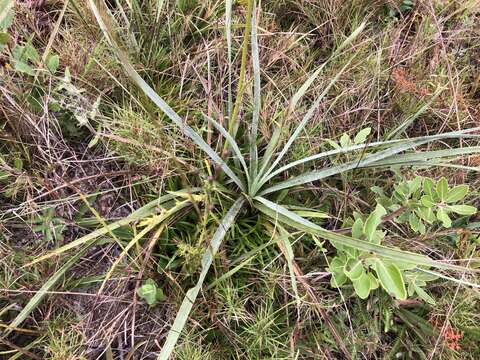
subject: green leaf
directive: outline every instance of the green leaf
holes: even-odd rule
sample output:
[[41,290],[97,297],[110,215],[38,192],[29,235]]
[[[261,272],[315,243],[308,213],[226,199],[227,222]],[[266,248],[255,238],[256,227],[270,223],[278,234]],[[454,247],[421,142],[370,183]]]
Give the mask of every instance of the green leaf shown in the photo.
[[467,205],[449,205],[445,207],[448,210],[456,213],[460,215],[473,215],[477,212],[477,208],[473,206]]
[[398,299],[404,300],[407,298],[407,294],[404,281],[402,275],[400,271],[396,265],[392,263],[384,263],[381,259],[377,259],[374,267],[381,285],[388,293]]
[[368,241],[372,241],[373,239],[378,226],[381,222],[383,216],[387,213],[383,206],[379,204],[378,203],[375,209],[369,216],[366,220],[364,225],[364,229],[363,231],[366,236]]
[[435,185],[433,180],[429,178],[425,178],[424,181],[423,185],[423,189],[426,195],[431,196],[429,197],[433,199],[433,197],[435,192],[434,189]]
[[419,218],[412,212],[409,216],[409,222],[411,229],[415,232],[419,232],[421,226],[421,222]]
[[354,141],[355,144],[360,144],[365,142],[368,136],[371,132],[371,128],[369,127],[363,129],[355,136]]
[[365,272],[362,263],[357,259],[349,258],[344,267],[343,271],[348,278],[353,281],[359,279]]
[[8,33],[0,31],[0,45],[7,45],[9,43],[10,39],[10,35]]
[[[152,279],[148,279],[137,291],[138,296],[144,300],[148,305],[153,306],[157,303],[158,297],[164,296],[162,290],[157,288],[157,286],[154,280]],[[158,290],[160,292],[160,296],[156,294]]]
[[450,228],[452,224],[452,222],[450,218],[446,212],[443,208],[441,208],[437,210],[437,219],[440,220],[445,228]]
[[458,185],[460,186],[455,186],[453,189],[449,190],[445,199],[445,202],[450,203],[457,202],[461,200],[467,195],[469,190],[469,186],[467,185]]
[[364,233],[363,232],[363,225],[364,227],[363,221],[361,218],[357,218],[354,223],[352,227],[352,237],[355,238],[360,239]]
[[432,224],[436,219],[435,214],[432,207],[423,207],[416,209],[416,212],[419,217],[423,220],[430,224]]
[[57,55],[49,55],[47,59],[46,65],[49,71],[53,74],[56,72],[59,66],[59,56]]
[[422,205],[428,208],[431,208],[435,206],[435,204],[431,196],[429,195],[424,195],[421,197],[421,201]]
[[418,296],[423,300],[428,303],[432,305],[435,305],[436,303],[434,299],[423,289],[415,283],[413,283],[413,287]]
[[341,137],[339,142],[341,147],[344,148],[345,148],[351,145],[352,143],[350,138],[348,134],[346,133],[344,133]]
[[0,0],[0,29],[7,29],[12,23],[14,16],[14,0]]
[[437,183],[436,188],[436,192],[438,196],[441,201],[445,201],[446,198],[448,194],[449,190],[447,179],[444,177],[442,177]]
[[361,276],[357,279],[352,281],[353,286],[356,294],[362,299],[366,299],[369,295],[371,288],[371,281],[369,276],[367,273],[363,272]]
[[38,63],[40,60],[40,56],[38,52],[35,48],[31,43],[27,43],[25,46],[25,55],[27,59],[35,63]]
[[330,283],[331,287],[335,288],[339,288],[340,287],[346,283],[348,279],[346,275],[342,272],[343,273],[332,273],[331,275]]
[[345,265],[345,263],[347,259],[346,258],[342,258],[338,256],[334,258],[333,258],[329,265],[330,272],[331,271],[337,273],[343,273],[343,269]]
[[374,273],[369,272],[368,275],[370,282],[370,290],[374,290],[378,288],[379,287],[379,283],[377,279],[373,274]]
[[31,76],[35,76],[35,72],[33,68],[27,64],[21,61],[15,61],[14,64],[14,69],[19,72],[27,74]]
[[211,242],[205,252],[202,259],[202,268],[199,277],[195,286],[187,291],[187,292],[175,318],[173,325],[169,331],[165,342],[157,359],[160,360],[168,360],[170,357],[186,323],[193,306],[215,256],[222,242],[228,231],[234,222],[244,203],[245,199],[242,197],[237,199],[222,220],[213,237]]

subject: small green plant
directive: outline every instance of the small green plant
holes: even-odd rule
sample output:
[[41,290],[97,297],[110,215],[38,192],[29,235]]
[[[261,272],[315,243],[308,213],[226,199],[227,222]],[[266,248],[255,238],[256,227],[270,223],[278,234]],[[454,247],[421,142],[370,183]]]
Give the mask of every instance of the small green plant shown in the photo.
[[155,306],[159,301],[163,301],[166,297],[162,289],[158,287],[153,279],[147,279],[140,288],[137,289],[137,293],[139,297],[145,301],[149,306]]
[[446,178],[442,178],[437,182],[429,178],[417,176],[415,179],[403,181],[398,184],[394,185],[394,190],[392,196],[388,198],[380,187],[373,187],[372,190],[379,196],[378,201],[384,206],[395,214],[394,221],[400,224],[408,223],[410,227],[413,231],[421,234],[425,234],[430,226],[442,226],[449,229],[452,225],[451,215],[469,216],[474,215],[478,210],[472,205],[459,204],[468,194],[470,188],[466,185],[460,185],[450,188]]
[[54,208],[50,208],[35,216],[32,222],[32,230],[35,232],[41,233],[46,241],[49,242],[53,241],[58,242],[63,242],[63,233],[66,228],[66,224],[64,219],[55,215],[55,211]]
[[[438,277],[421,271],[429,268],[393,259],[383,259],[374,254],[349,247],[336,245],[338,252],[329,265],[329,269],[332,274],[331,286],[337,288],[351,282],[355,292],[361,299],[367,298],[372,290],[378,289],[379,285],[392,296],[405,301],[407,294],[412,297],[415,293],[426,301],[432,304],[433,300],[421,287],[426,285],[426,281],[432,281]],[[357,212],[352,227],[352,237],[358,239],[371,242],[380,245],[386,236],[386,232],[379,229],[383,218],[387,213],[384,207],[378,204],[373,212],[365,219]]]

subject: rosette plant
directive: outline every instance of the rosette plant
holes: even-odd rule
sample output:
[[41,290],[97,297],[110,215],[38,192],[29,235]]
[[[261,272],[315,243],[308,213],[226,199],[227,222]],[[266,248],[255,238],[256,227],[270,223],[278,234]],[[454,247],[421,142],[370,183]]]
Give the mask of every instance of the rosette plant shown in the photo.
[[[377,211],[375,216],[354,234],[329,230],[308,219],[305,214],[315,209],[296,209],[277,202],[279,192],[285,194],[311,183],[321,184],[323,180],[349,171],[361,169],[387,169],[393,165],[412,166],[426,166],[444,158],[480,152],[480,147],[464,147],[452,150],[418,151],[421,146],[435,141],[473,137],[477,128],[414,138],[399,138],[405,128],[400,127],[384,141],[352,143],[327,151],[289,162],[290,151],[326,96],[354,59],[354,50],[348,49],[366,26],[362,23],[299,88],[283,111],[280,119],[272,123],[273,133],[270,139],[259,138],[258,130],[262,105],[262,91],[255,0],[248,0],[245,29],[241,52],[240,72],[235,95],[231,90],[231,73],[227,107],[229,116],[227,125],[205,115],[205,121],[211,123],[225,142],[222,150],[213,148],[203,138],[201,134],[171,108],[136,71],[115,35],[115,20],[103,1],[89,0],[89,4],[104,35],[129,78],[168,118],[177,128],[195,144],[222,173],[218,178],[218,192],[216,200],[226,212],[209,240],[201,261],[201,268],[195,286],[187,291],[158,358],[164,360],[170,357],[180,336],[219,247],[230,229],[246,209],[256,214],[267,232],[273,232],[281,238],[289,266],[293,267],[288,228],[324,239],[344,254],[354,254],[355,258],[342,257],[342,269],[352,278],[372,278],[367,272],[376,270],[381,286],[395,297],[406,298],[403,270],[435,273],[434,269],[465,271],[463,267],[431,259],[427,256],[384,245],[376,232],[384,212]],[[168,223],[174,221],[180,214],[201,204],[205,199],[201,187],[180,190],[161,197],[124,219],[97,230],[34,261],[38,262],[79,246],[88,246],[95,239],[125,224],[150,217],[142,231],[124,249],[120,258],[127,256],[129,249],[143,236],[154,229],[156,238]],[[284,137],[287,121],[297,110],[297,105],[326,66],[345,51],[353,52],[352,57],[325,86],[323,91],[310,105],[295,129],[288,130],[288,138]],[[348,153],[351,160],[297,174],[285,179],[284,174],[301,166],[340,155]],[[240,117],[246,86],[246,68],[250,57],[253,76],[253,93],[251,117]],[[227,0],[225,24],[229,67],[232,70],[231,24],[232,0]],[[38,301],[62,274],[57,272],[33,301]],[[13,325],[18,326],[25,316],[24,312]],[[334,271],[340,260],[330,266]],[[297,284],[292,270],[292,284]],[[380,285],[372,281],[372,288]],[[245,131],[237,131],[241,126]]]

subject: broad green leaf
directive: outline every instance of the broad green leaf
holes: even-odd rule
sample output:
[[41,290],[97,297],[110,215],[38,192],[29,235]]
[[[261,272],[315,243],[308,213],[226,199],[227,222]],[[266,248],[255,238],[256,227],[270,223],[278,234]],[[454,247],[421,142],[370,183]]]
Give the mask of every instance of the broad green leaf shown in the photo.
[[345,258],[341,258],[338,256],[333,259],[332,260],[329,265],[329,269],[333,272],[340,273],[338,272],[343,273],[343,271],[345,264],[346,260]]
[[371,132],[371,128],[369,127],[362,129],[355,137],[353,141],[356,144],[360,144],[365,142],[368,136]]
[[400,271],[396,265],[392,263],[384,263],[381,259],[377,259],[374,267],[378,278],[383,288],[391,295],[398,299],[405,300],[407,296],[405,285],[402,275]]
[[189,289],[186,294],[171,328],[168,333],[166,340],[157,359],[160,360],[168,360],[170,357],[187,321],[192,308],[215,256],[226,234],[234,222],[244,203],[244,199],[243,197],[236,200],[225,216],[222,220],[213,236],[212,240],[204,254],[201,262],[202,266],[200,274],[196,284],[193,288]]
[[456,186],[450,190],[448,192],[445,199],[445,202],[450,203],[452,203],[457,202],[461,200],[467,195],[469,190],[469,186],[467,185],[458,185],[460,186]]
[[354,223],[352,227],[352,237],[355,238],[360,239],[364,233],[363,231],[363,227],[364,227],[363,221],[361,218],[357,218]]
[[476,207],[468,205],[450,205],[446,206],[447,211],[448,210],[456,213],[460,215],[474,215],[477,211]]
[[430,195],[424,195],[421,197],[421,201],[422,205],[428,208],[431,208],[435,206],[435,202],[434,201]]
[[[138,296],[144,300],[147,304],[151,306],[155,305],[163,293],[164,292],[157,288],[156,284],[153,279],[148,279],[137,291]],[[157,292],[161,293],[159,294],[161,295],[157,295]]]
[[344,133],[341,137],[339,142],[341,147],[344,148],[346,148],[352,145],[351,139],[347,133]]
[[47,59],[47,61],[46,65],[49,71],[53,74],[56,72],[59,66],[59,56],[57,55],[49,55]]
[[352,281],[353,286],[356,294],[362,299],[366,299],[369,295],[371,288],[371,281],[369,276],[367,273],[363,272],[359,278]]
[[419,232],[421,226],[421,222],[419,218],[416,216],[414,212],[411,212],[409,216],[409,224],[411,228],[414,232]]
[[14,14],[14,0],[0,0],[0,29],[7,29],[11,24],[13,20]]
[[368,275],[370,282],[370,290],[374,290],[378,288],[379,287],[379,283],[376,277],[370,272],[369,271]]
[[416,208],[416,212],[419,217],[428,223],[431,224],[436,220],[435,214],[432,207],[421,207],[417,209]]
[[9,43],[10,39],[10,35],[8,33],[0,31],[0,45],[7,45]]
[[383,206],[379,204],[378,203],[375,209],[369,216],[366,220],[364,225],[364,229],[363,231],[366,236],[368,241],[372,241],[373,239],[378,226],[381,222],[382,221],[382,217],[387,213]]
[[437,210],[437,219],[440,220],[445,228],[450,228],[452,224],[452,222],[450,218],[446,212],[443,208],[441,208]]
[[15,61],[14,64],[14,69],[17,71],[33,76],[35,75],[35,72],[33,68],[29,65],[21,61]]
[[431,196],[429,197],[433,199],[433,198],[435,191],[434,189],[435,185],[434,181],[433,180],[429,178],[425,178],[424,181],[423,185],[423,189],[426,195]]
[[353,281],[354,280],[359,279],[365,272],[365,271],[361,262],[357,259],[349,258],[344,267],[343,271],[348,278]]
[[25,46],[24,50],[24,54],[25,58],[35,63],[39,62],[40,60],[40,56],[38,52],[35,48],[31,43],[27,43]]
[[348,279],[346,275],[342,272],[343,273],[332,273],[330,283],[331,287],[335,288],[339,288],[340,287],[347,282]]
[[447,180],[445,177],[443,177],[437,182],[436,187],[436,192],[438,196],[441,201],[445,201],[446,198],[449,191],[449,188]]

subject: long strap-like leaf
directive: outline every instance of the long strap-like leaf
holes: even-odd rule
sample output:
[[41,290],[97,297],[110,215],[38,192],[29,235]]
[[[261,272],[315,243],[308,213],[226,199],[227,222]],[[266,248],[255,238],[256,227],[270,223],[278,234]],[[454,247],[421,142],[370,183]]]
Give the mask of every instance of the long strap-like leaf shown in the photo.
[[468,133],[480,130],[480,128],[472,128],[470,129],[429,136],[420,137],[408,139],[404,139],[381,141],[355,145],[343,148],[336,149],[309,156],[287,164],[274,171],[267,176],[265,178],[262,184],[279,174],[293,167],[297,166],[326,157],[342,154],[373,147],[381,147],[389,145],[404,143],[409,141],[426,140],[432,141],[456,138],[478,138],[480,135],[473,135]]
[[[297,104],[304,95],[315,80],[329,62],[336,58],[343,49],[356,39],[356,38],[363,30],[366,24],[367,23],[362,23],[333,53],[307,80],[292,97],[289,107],[285,115],[288,118],[290,114],[294,111]],[[262,171],[259,172],[258,177],[260,178],[264,175],[268,175],[275,167],[279,163],[295,140],[299,135],[320,104],[321,101],[328,91],[335,83],[343,72],[347,69],[354,56],[349,61],[329,83],[326,88],[309,109],[295,131],[289,139],[273,164],[264,174]]]
[[333,243],[350,247],[363,251],[371,252],[383,257],[415,264],[421,266],[430,266],[436,268],[463,271],[468,270],[466,268],[433,260],[426,256],[384,246],[353,238],[327,230],[312,222],[300,216],[280,205],[270,201],[258,195],[254,200],[257,208],[268,216],[274,221],[279,221],[300,230],[317,235]]
[[258,161],[257,138],[259,118],[261,106],[261,88],[260,71],[259,54],[257,30],[256,15],[256,3],[254,0],[254,6],[252,15],[251,36],[252,59],[253,77],[254,75],[253,88],[253,109],[250,139],[250,176],[253,180],[256,176],[258,171]]
[[270,193],[284,189],[312,182],[350,170],[358,168],[364,167],[377,161],[379,161],[414,147],[419,146],[428,142],[428,140],[420,140],[416,141],[409,141],[405,143],[397,145],[387,149],[370,155],[361,160],[357,160],[320,170],[309,172],[279,183],[261,192],[260,195],[264,195]]
[[245,200],[242,196],[241,198],[237,199],[233,205],[222,220],[213,237],[212,240],[204,254],[202,260],[202,269],[196,284],[194,287],[188,290],[178,312],[162,349],[157,359],[160,360],[168,360],[173,351],[175,346],[182,331],[185,326],[186,322],[206,276],[216,254],[228,230],[234,222],[236,217],[240,211]]
[[[338,80],[343,73],[349,66],[354,57],[352,57],[347,63],[334,77],[315,101],[304,116],[302,120],[288,140],[273,163],[264,175],[264,177],[269,175],[278,164],[283,158],[294,142],[298,137],[305,127],[307,123],[313,116],[320,104],[323,99],[328,93],[330,89]],[[259,174],[260,177],[263,174]]]
[[[113,38],[109,29],[106,24],[93,0],[89,0],[90,5],[99,25],[114,51],[125,71],[131,79],[144,93],[148,97],[158,106],[183,133],[194,141],[198,147],[206,153],[213,161],[219,165],[222,169],[239,187],[242,191],[246,191],[246,187],[225,162],[221,158],[203,139],[199,134],[183,121],[177,113],[150,87],[143,79],[133,67],[127,57],[119,47]],[[101,3],[105,6],[104,0]]]

